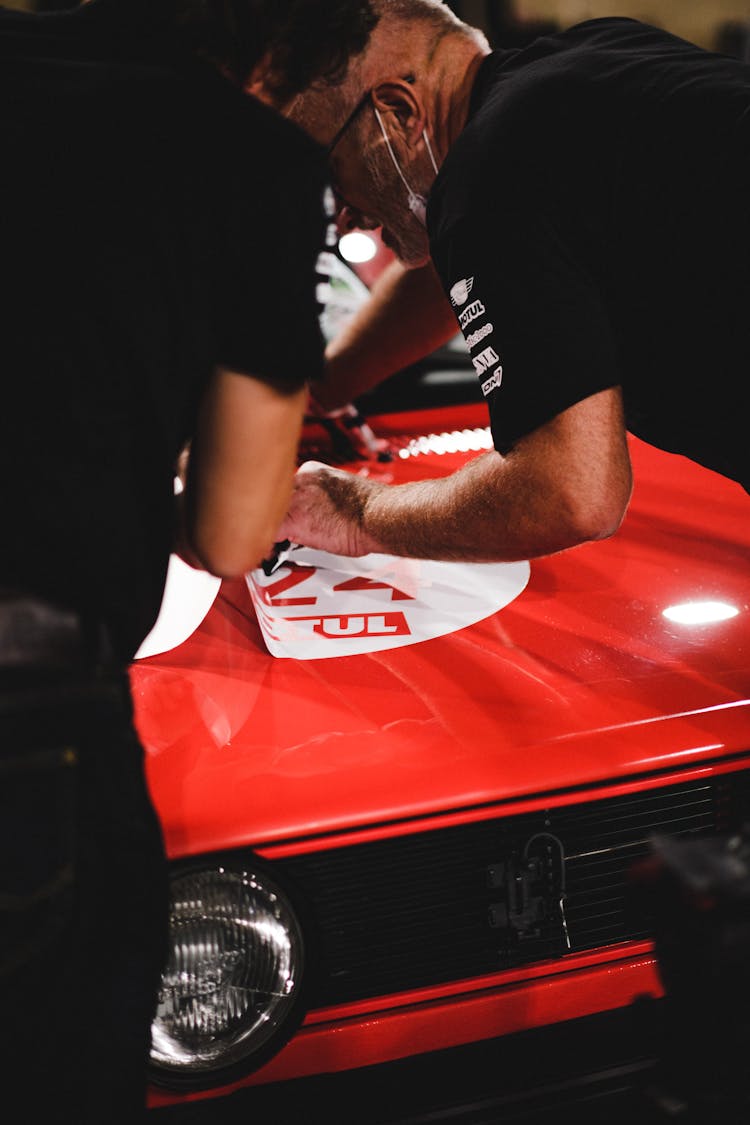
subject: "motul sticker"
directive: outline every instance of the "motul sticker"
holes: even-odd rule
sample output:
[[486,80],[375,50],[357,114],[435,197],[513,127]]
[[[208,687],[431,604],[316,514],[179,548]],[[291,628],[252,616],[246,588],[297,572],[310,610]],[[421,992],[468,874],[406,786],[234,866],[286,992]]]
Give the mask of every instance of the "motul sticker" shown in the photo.
[[468,305],[464,311],[459,314],[459,323],[462,330],[465,330],[469,323],[470,323],[485,313],[486,309],[481,300],[476,300]]
[[417,643],[451,633],[484,619],[511,603],[525,588],[530,574],[529,563],[458,563],[408,559],[379,554],[348,558],[301,547],[270,576],[258,568],[245,576],[268,651],[277,658],[316,659],[374,652]]

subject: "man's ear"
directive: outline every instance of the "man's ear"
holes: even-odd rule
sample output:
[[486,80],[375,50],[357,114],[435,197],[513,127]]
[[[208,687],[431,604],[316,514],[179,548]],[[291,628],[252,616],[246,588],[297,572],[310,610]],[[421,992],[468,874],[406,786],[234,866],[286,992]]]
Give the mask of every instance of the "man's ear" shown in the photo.
[[390,114],[390,126],[393,132],[400,132],[406,142],[410,147],[418,143],[426,126],[426,117],[423,103],[419,94],[410,83],[402,79],[395,79],[381,82],[373,88],[371,98],[381,115]]
[[286,107],[286,102],[279,94],[279,89],[282,85],[278,80],[279,74],[272,64],[270,55],[265,54],[255,65],[244,83],[243,91],[279,111],[283,112]]

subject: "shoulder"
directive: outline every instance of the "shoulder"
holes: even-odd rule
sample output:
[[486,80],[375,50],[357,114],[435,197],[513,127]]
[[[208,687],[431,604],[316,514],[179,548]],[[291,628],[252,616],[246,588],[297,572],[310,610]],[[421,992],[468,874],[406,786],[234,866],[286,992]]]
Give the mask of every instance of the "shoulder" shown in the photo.
[[276,200],[275,211],[286,201],[302,199],[314,192],[319,200],[328,174],[324,150],[292,122],[232,84],[207,63],[187,58],[171,63],[124,68],[115,76],[110,72],[111,89],[106,100],[120,128],[110,129],[123,151],[143,152],[155,167],[165,167],[168,182],[180,175],[189,177],[191,184],[183,184],[181,191],[194,195],[202,190],[219,201],[231,199],[257,223],[257,208]]
[[325,151],[296,124],[226,80],[208,64],[192,61],[182,67],[177,77],[178,83],[177,95],[182,103],[179,107],[181,115],[200,127],[202,141],[212,147],[222,161],[237,167],[252,165],[260,179],[268,180],[289,179],[296,183],[304,183],[306,177],[321,178],[326,170]]

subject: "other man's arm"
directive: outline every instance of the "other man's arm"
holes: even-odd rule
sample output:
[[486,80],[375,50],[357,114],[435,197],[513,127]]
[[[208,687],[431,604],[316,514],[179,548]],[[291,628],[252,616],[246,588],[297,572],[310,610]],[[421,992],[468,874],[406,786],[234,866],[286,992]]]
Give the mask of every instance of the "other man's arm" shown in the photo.
[[456,317],[431,264],[410,271],[394,259],[373,284],[370,298],[338,336],[331,341],[326,350],[325,378],[311,389],[314,399],[324,410],[333,410],[347,404],[391,375],[429,354],[453,337],[458,330]]
[[221,369],[215,373],[205,393],[191,445],[184,492],[179,498],[182,511],[182,528],[177,550],[188,563],[223,578],[237,577],[254,568],[269,551],[291,495],[301,426],[307,395],[306,387],[288,394],[247,375]]

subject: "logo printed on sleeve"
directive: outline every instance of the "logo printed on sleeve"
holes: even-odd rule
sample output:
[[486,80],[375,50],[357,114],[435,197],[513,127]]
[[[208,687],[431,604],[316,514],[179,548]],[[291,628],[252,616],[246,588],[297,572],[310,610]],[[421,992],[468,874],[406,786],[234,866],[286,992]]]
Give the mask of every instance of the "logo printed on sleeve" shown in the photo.
[[499,357],[493,348],[490,345],[481,352],[472,360],[476,373],[479,375],[485,372],[494,364],[499,362]]
[[485,337],[493,332],[494,328],[493,323],[487,323],[474,332],[469,335],[465,338],[467,346],[469,350],[473,349]]
[[490,377],[481,384],[481,390],[485,398],[495,389],[501,385],[502,377],[502,366],[499,366],[492,374]]
[[453,305],[457,307],[465,303],[473,286],[474,278],[470,277],[459,280],[454,284],[450,290],[450,298]]
[[485,307],[481,300],[476,300],[466,307],[463,312],[459,314],[459,323],[462,330],[465,330],[470,323],[485,313]]

